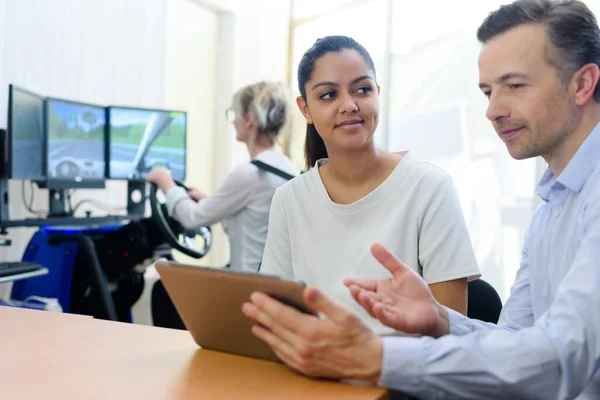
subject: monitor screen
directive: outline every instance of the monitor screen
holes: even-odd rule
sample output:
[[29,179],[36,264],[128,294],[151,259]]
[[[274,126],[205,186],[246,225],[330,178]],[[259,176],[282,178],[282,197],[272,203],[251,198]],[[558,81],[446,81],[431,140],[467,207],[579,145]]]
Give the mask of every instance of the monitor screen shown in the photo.
[[108,113],[109,119],[110,154],[109,175],[110,179],[144,180],[149,170],[153,167],[165,167],[171,170],[173,178],[182,181],[186,178],[186,135],[187,113],[179,111],[157,110],[111,106]]
[[12,179],[45,180],[44,161],[44,128],[43,124],[44,106],[44,97],[9,84],[8,131],[8,152],[9,170],[7,177]]
[[46,104],[46,125],[48,138],[47,153],[47,166],[48,184],[52,187],[51,181],[59,181],[65,183],[60,187],[97,187],[98,182],[104,182],[106,171],[106,111],[105,107],[59,99],[49,98]]

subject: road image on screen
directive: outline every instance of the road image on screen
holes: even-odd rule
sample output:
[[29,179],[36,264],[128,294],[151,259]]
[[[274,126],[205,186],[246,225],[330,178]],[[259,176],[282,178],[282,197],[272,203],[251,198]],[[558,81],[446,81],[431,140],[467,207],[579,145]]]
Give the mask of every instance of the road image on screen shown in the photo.
[[186,117],[186,113],[162,110],[150,110],[121,107],[109,107],[110,154],[109,177],[113,179],[144,180],[152,167],[165,167],[170,169],[174,179],[183,181],[185,176]]
[[105,176],[105,145],[106,125],[105,108],[97,106],[71,102],[50,98],[47,102],[47,123],[48,145],[47,153],[48,159],[48,180],[71,180],[77,182],[84,182],[88,180],[103,180]]
[[39,180],[44,179],[43,152],[44,135],[43,126],[43,116],[44,98],[11,85],[9,96],[10,102],[9,109],[10,143],[11,147],[10,152],[11,174],[10,178],[15,179],[24,179]]

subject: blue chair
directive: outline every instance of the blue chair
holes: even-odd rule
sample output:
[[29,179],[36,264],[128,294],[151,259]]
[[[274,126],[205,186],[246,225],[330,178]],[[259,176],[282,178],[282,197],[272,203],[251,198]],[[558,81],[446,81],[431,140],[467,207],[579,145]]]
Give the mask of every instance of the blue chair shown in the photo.
[[100,304],[105,314],[105,318],[111,320],[118,320],[113,300],[109,291],[107,281],[101,267],[92,241],[89,236],[82,233],[56,233],[42,229],[35,233],[27,247],[23,256],[23,261],[35,262],[48,268],[49,274],[35,279],[31,279],[14,282],[10,298],[17,300],[25,300],[28,296],[33,295],[51,298],[57,298],[64,312],[72,312],[72,287],[75,265],[78,258],[81,262],[80,267],[86,269],[93,278],[92,282],[98,294]]

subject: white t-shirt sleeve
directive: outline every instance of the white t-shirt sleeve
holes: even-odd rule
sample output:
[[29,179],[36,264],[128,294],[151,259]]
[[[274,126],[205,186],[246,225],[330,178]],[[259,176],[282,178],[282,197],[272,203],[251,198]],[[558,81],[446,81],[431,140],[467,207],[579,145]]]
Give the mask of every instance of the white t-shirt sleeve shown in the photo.
[[293,276],[290,239],[288,226],[288,222],[285,209],[282,203],[281,195],[279,188],[275,193],[271,204],[267,237],[262,261],[260,269],[260,273],[291,277]]
[[457,194],[451,179],[448,175],[442,175],[440,181],[432,187],[430,196],[426,196],[429,203],[425,205],[420,229],[419,242],[419,261],[422,268],[423,279],[430,284],[467,277],[473,279],[480,276],[479,269]]
[[223,185],[211,196],[197,202],[190,198],[184,189],[180,187],[174,187],[166,192],[168,214],[178,221],[187,229],[195,229],[201,226],[210,226],[238,212],[247,205],[257,187],[258,169],[249,163],[240,165],[228,175]]

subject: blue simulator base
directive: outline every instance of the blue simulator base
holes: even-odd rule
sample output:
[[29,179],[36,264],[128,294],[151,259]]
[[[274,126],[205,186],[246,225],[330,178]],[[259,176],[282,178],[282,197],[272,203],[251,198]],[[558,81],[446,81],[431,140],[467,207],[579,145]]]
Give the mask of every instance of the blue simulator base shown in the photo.
[[[113,230],[119,229],[121,225],[93,227],[43,227],[33,235],[23,255],[22,260],[38,263],[49,269],[48,275],[15,282],[12,289],[11,299],[23,301],[29,296],[36,296],[59,299],[58,300],[64,312],[71,312],[72,306],[71,301],[73,278],[75,268],[89,268],[92,275],[97,279],[97,288],[106,312],[108,319],[117,320],[114,304],[109,292],[105,276],[100,267],[93,243],[89,236],[99,236]],[[128,320],[123,322],[131,322],[131,313]],[[77,265],[77,260],[84,260],[78,264],[86,265]]]

